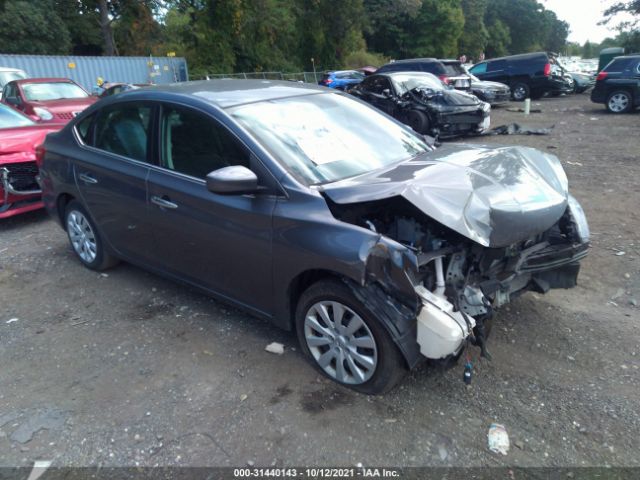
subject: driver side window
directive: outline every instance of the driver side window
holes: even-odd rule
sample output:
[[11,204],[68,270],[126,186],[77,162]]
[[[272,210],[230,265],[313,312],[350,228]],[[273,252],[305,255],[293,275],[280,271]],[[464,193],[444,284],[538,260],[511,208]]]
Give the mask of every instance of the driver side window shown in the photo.
[[250,164],[250,155],[246,148],[223,126],[206,114],[181,106],[165,105],[162,110],[161,128],[162,166],[168,169],[201,179],[205,178],[209,172],[229,166],[240,165],[249,168]]

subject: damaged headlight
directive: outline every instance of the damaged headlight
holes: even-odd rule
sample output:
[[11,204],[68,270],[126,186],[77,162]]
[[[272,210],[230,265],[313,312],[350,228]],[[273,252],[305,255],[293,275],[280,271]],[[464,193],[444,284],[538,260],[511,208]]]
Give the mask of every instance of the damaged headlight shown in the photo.
[[585,243],[589,241],[590,237],[590,233],[588,223],[584,211],[579,203],[572,195],[568,195],[568,204],[571,217],[575,225],[578,236],[581,243]]

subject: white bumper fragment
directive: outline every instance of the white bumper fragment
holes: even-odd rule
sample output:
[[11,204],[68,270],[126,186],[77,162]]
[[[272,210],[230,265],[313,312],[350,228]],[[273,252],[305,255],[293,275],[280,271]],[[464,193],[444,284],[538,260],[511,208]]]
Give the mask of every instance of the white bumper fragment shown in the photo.
[[[436,295],[420,285],[416,290],[423,302],[423,307],[417,318],[417,339],[422,355],[431,359],[441,359],[453,354],[457,354],[463,346],[463,342],[471,332],[464,318],[460,312],[454,312],[454,306],[442,295]],[[475,320],[467,315],[472,330],[475,325]]]

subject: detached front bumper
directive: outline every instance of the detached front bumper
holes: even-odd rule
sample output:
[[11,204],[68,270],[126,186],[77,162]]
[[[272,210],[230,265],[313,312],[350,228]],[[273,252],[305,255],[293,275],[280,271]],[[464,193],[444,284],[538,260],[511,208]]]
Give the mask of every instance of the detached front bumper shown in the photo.
[[22,213],[43,208],[44,205],[41,198],[42,192],[36,180],[38,170],[35,162],[20,162],[0,166],[0,213],[0,218],[5,218]]
[[472,109],[465,108],[458,111],[448,112],[442,112],[437,115],[437,128],[442,138],[450,137],[472,133],[482,132],[488,129],[490,125],[490,103],[483,103],[481,107]]

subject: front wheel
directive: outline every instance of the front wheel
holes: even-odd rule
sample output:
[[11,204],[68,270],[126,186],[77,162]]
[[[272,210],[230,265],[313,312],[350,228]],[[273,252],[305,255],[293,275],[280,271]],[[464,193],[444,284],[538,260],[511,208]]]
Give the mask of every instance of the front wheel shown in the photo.
[[429,117],[424,112],[417,110],[412,110],[407,113],[407,123],[412,129],[418,133],[423,134],[429,134],[430,124]]
[[632,107],[632,98],[630,93],[621,89],[620,91],[615,91],[610,94],[607,100],[606,106],[608,111],[616,114],[629,112]]
[[74,251],[82,263],[87,267],[94,270],[104,270],[113,266],[117,263],[117,259],[113,257],[106,251],[101,237],[95,225],[86,211],[79,202],[74,200],[69,203],[65,211],[65,226],[69,240]]
[[407,371],[401,354],[386,330],[372,312],[355,297],[347,285],[337,280],[323,280],[314,284],[305,291],[299,300],[296,311],[296,325],[298,337],[302,350],[314,366],[324,375],[338,383],[360,392],[368,394],[377,394],[385,392],[394,387]]

